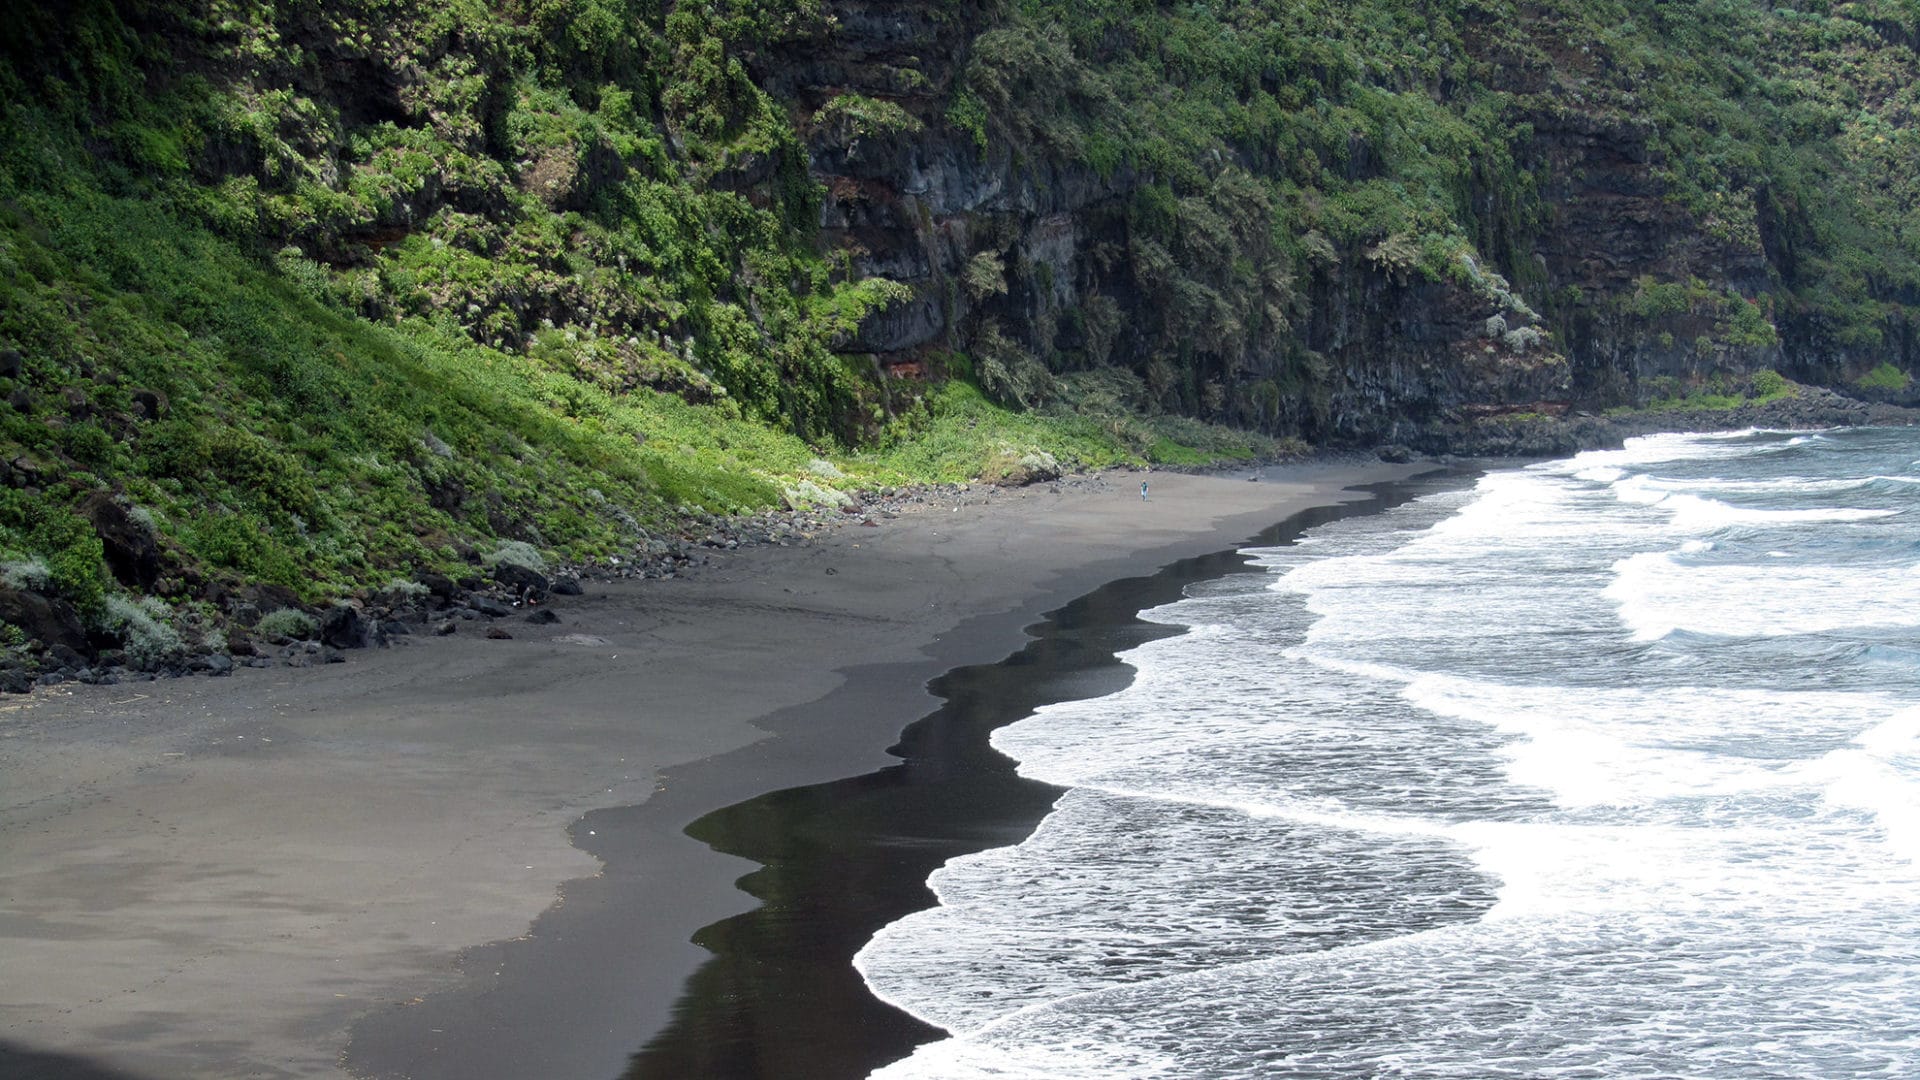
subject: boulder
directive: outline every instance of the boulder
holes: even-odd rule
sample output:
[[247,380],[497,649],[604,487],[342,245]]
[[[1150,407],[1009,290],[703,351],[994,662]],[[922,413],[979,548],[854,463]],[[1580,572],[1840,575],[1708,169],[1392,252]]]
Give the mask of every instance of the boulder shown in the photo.
[[549,608],[541,608],[527,617],[526,621],[536,625],[552,625],[560,622],[559,616]]
[[335,649],[351,649],[386,645],[385,631],[377,624],[363,617],[359,609],[347,604],[341,604],[327,610],[320,619],[319,638],[322,644]]
[[565,577],[554,578],[551,584],[551,591],[554,595],[571,596],[577,596],[582,595],[582,587],[577,578]]
[[[53,667],[76,670],[86,665],[86,657],[74,649],[64,644],[55,643],[47,648],[45,655],[48,664]],[[119,650],[104,650],[101,655],[104,662],[118,662],[124,660],[124,653]]]
[[11,624],[49,648],[63,647],[81,655],[91,654],[91,650],[85,628],[76,610],[64,600],[46,598],[36,593],[0,587],[0,622]]
[[437,573],[423,571],[415,574],[415,580],[427,589],[434,602],[434,606],[443,609],[452,604],[461,591],[451,578]]
[[492,569],[492,576],[497,583],[519,594],[532,596],[538,598],[546,595],[550,588],[550,582],[545,576],[529,568],[510,563],[503,562],[495,565]]
[[469,600],[469,606],[481,614],[494,618],[505,618],[514,614],[514,610],[511,606],[488,597],[475,596]]
[[256,583],[243,586],[234,591],[235,605],[251,605],[256,622],[260,613],[299,607],[300,599],[291,589],[274,584]]
[[141,420],[151,421],[164,418],[170,410],[170,403],[167,395],[160,391],[148,389],[134,389],[130,395],[134,413]]
[[93,416],[95,411],[93,403],[85,391],[77,387],[66,387],[61,390],[58,395],[61,406],[66,415],[75,420],[84,420]]
[[1017,487],[1054,481],[1061,478],[1062,472],[1056,457],[1044,451],[1032,450],[1007,463],[1002,463],[1000,476],[990,481],[1002,487]]
[[160,548],[148,527],[108,494],[97,491],[82,502],[79,513],[89,521],[101,541],[106,564],[117,581],[129,587],[148,591],[157,580],[161,569]]

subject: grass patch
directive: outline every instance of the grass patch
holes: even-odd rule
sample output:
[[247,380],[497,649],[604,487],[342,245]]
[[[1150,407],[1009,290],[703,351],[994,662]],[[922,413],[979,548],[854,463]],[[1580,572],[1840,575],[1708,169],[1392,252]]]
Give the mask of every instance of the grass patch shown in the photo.
[[1890,362],[1883,362],[1854,381],[1854,385],[1859,389],[1897,393],[1906,391],[1912,385],[1912,377]]

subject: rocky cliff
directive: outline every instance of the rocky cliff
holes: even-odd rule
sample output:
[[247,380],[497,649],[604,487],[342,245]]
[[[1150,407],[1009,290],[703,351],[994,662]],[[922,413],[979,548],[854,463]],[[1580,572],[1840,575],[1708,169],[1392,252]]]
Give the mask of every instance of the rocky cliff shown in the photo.
[[[901,109],[903,121],[886,127],[834,121],[802,124],[810,171],[826,185],[822,237],[865,273],[910,284],[913,298],[868,319],[849,347],[876,355],[882,370],[921,373],[950,353],[971,354],[1009,399],[1044,399],[1048,375],[1108,365],[1139,375],[1147,403],[1336,442],[1404,440],[1436,418],[1532,408],[1600,408],[1741,385],[1753,372],[1777,368],[1802,381],[1844,385],[1882,364],[1912,369],[1911,242],[1886,233],[1883,266],[1847,282],[1831,268],[1880,258],[1847,252],[1833,218],[1805,201],[1847,197],[1803,186],[1847,176],[1884,188],[1870,166],[1842,163],[1853,127],[1886,123],[1911,159],[1912,12],[1821,15],[1689,8],[1639,28],[1597,5],[1479,4],[1422,8],[1421,43],[1450,54],[1445,64],[1398,71],[1400,58],[1363,55],[1380,42],[1330,17],[1316,35],[1335,44],[1329,70],[1284,71],[1281,56],[1225,95],[1229,106],[1352,113],[1303,138],[1286,121],[1249,134],[1226,125],[1185,176],[1134,155],[1102,158],[1115,142],[1141,148],[1134,103],[1105,73],[1158,64],[1156,93],[1218,96],[1144,33],[1242,34],[1224,11],[1155,9],[1145,18],[1092,17],[1061,4],[951,15],[944,5],[829,3],[823,32],[753,58],[753,77],[804,115],[833,115],[833,103],[855,97]],[[1731,125],[1722,114],[1753,97],[1819,121],[1809,130]],[[1336,231],[1312,203],[1366,192],[1376,219]],[[1407,191],[1437,156],[1451,156],[1438,208]],[[1372,97],[1416,97],[1424,108],[1380,122]],[[1735,162],[1676,160],[1702,143],[1735,143]],[[1865,89],[1865,112],[1849,119],[1831,107]],[[1914,207],[1898,196],[1878,210],[1908,222]],[[1342,58],[1379,78],[1372,87],[1337,69]],[[1781,44],[1765,57],[1748,52],[1758,32]],[[1253,5],[1295,25],[1297,5]],[[1850,312],[1824,289],[1862,292]],[[1449,148],[1394,145],[1451,138]],[[1465,116],[1480,132],[1449,130]]]

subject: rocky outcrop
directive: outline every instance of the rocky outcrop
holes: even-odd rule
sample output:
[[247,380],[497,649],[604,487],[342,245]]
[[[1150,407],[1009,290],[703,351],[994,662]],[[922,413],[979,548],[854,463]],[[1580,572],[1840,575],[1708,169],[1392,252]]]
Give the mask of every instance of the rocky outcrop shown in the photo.
[[113,575],[122,585],[143,590],[151,588],[158,579],[161,569],[160,549],[149,526],[135,516],[122,504],[106,493],[95,493],[80,503],[79,512],[93,527],[101,541],[106,564]]
[[0,587],[0,622],[16,627],[44,647],[65,650],[74,655],[88,655],[92,651],[84,625],[75,609],[64,601],[21,590]]

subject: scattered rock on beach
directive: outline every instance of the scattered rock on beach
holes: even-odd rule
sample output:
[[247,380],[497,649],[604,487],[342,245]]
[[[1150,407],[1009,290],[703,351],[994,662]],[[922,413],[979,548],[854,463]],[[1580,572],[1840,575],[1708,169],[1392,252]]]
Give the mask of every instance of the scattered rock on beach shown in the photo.
[[448,636],[454,634],[457,630],[457,623],[452,620],[447,620],[439,623],[434,626],[432,631],[435,636]]
[[480,614],[494,618],[506,618],[514,614],[514,609],[509,605],[494,599],[482,596],[473,596],[467,602],[470,608]]
[[516,593],[538,598],[547,595],[551,583],[544,575],[527,567],[505,562],[501,562],[492,568],[493,579],[502,586]]
[[527,617],[526,622],[537,625],[550,625],[559,623],[560,619],[557,613],[547,608],[543,608],[536,611]]
[[431,596],[442,602],[443,606],[454,598],[457,590],[454,582],[446,576],[429,572],[416,573],[415,581],[426,588]]
[[347,604],[340,604],[330,609],[321,616],[318,639],[324,644],[337,649],[354,649],[385,644],[385,633],[379,626],[363,617],[359,609]]
[[512,639],[512,634],[503,628],[498,626],[490,626],[486,632],[485,636],[489,639],[498,640],[508,640]]

